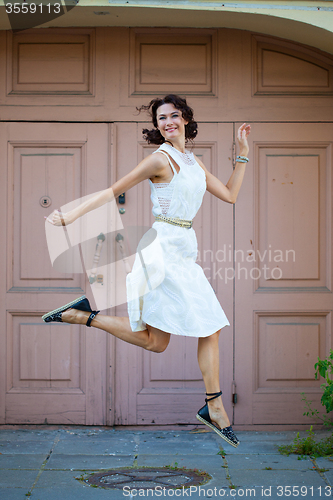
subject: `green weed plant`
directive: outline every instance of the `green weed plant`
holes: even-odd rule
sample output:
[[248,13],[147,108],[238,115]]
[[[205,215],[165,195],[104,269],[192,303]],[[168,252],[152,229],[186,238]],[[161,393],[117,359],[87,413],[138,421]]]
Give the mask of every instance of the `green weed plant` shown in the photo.
[[[326,411],[322,416],[316,408],[312,408],[312,401],[308,400],[304,392],[300,394],[304,395],[302,399],[305,403],[305,411],[302,415],[312,418],[317,422],[324,424],[327,428],[332,428],[333,424],[332,417],[328,415],[333,409],[333,350],[330,348],[330,355],[325,359],[318,359],[314,366],[315,370],[315,379],[317,380],[319,376],[323,377],[325,381],[320,387],[324,390],[321,398],[321,402]],[[278,448],[281,454],[289,455],[290,453],[301,455],[299,456],[308,455],[314,457],[333,456],[333,433],[328,437],[324,438],[317,442],[314,435],[313,427],[311,426],[309,430],[305,431],[309,434],[304,438],[301,439],[298,432],[293,444],[281,446]]]
[[312,425],[309,430],[305,431],[309,434],[305,437],[301,439],[298,432],[297,435],[292,444],[280,446],[278,449],[281,454],[286,455],[295,454],[303,456],[306,455],[313,457],[327,457],[333,455],[333,434],[326,438],[324,438],[317,442],[315,439],[315,436]]
[[307,399],[304,392],[300,394],[304,395],[302,399],[305,403],[305,409],[304,416],[308,416],[328,427],[333,427],[332,417],[327,415],[333,410],[333,350],[331,349],[328,357],[322,360],[318,356],[318,362],[314,364],[315,372],[315,379],[317,380],[319,375],[325,379],[325,381],[320,387],[324,390],[321,398],[321,402],[327,412],[321,416],[319,411],[312,407],[312,402]]

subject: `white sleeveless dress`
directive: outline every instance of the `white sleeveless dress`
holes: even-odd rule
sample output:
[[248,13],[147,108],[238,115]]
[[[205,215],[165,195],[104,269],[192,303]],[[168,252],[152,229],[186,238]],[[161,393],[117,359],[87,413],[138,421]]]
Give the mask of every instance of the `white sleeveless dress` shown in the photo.
[[[161,221],[155,221],[150,229],[140,241],[132,271],[127,275],[126,282],[128,312],[132,331],[140,331],[145,329],[147,324],[172,334],[196,337],[205,337],[211,335],[223,327],[230,324],[216,296],[201,267],[195,262],[197,257],[197,241],[194,229],[177,226]],[[154,216],[161,215],[188,220],[192,220],[200,208],[206,188],[206,179],[205,172],[196,161],[192,153],[183,154],[165,142],[154,153],[160,152],[167,156],[174,175],[170,183],[153,183],[149,178],[153,207],[152,212]],[[168,156],[173,158],[180,169],[178,174]]]

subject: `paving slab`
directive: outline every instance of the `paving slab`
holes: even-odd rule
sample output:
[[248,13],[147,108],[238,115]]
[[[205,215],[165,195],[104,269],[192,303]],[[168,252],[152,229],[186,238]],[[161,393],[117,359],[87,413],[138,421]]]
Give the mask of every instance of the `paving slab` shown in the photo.
[[135,450],[136,442],[132,439],[123,435],[119,437],[111,434],[104,434],[102,435],[89,437],[85,436],[62,435],[54,450],[53,454],[59,454],[76,455],[81,454],[90,455],[113,454],[115,456],[119,454],[124,455],[132,454]]
[[66,470],[58,471],[60,470],[49,471],[51,470],[44,470],[40,476],[38,481],[33,490],[37,490],[41,488],[60,489],[67,487],[71,489],[81,489],[82,485],[80,483],[76,478],[80,477],[86,474],[86,472]]
[[33,471],[19,470],[7,470],[1,472],[0,485],[1,488],[13,488],[13,487],[27,490],[27,489],[31,488],[37,476],[38,472],[37,470]]
[[328,484],[332,486],[332,494],[333,492],[333,471],[332,469],[328,471],[326,471],[322,473],[326,480],[327,480]]
[[0,487],[0,496],[1,500],[27,500],[29,497],[26,496],[26,492],[23,490],[19,488],[5,489]]
[[[217,435],[214,431],[212,435],[217,444],[225,450],[227,454],[278,454],[278,447],[285,444],[289,444],[290,440],[290,436],[286,436],[286,433],[252,433],[248,431],[238,431],[237,436],[240,441],[239,447],[235,448],[231,446]],[[268,434],[274,434],[271,436]]]
[[[247,431],[237,430],[236,433],[242,441],[240,442],[247,442],[255,440],[257,443],[264,442],[268,440],[272,442],[291,442],[297,435],[297,431],[269,431],[271,432],[263,431]],[[209,431],[212,435],[219,439],[219,437],[214,431]]]
[[206,471],[210,475],[214,472],[219,474],[221,478],[225,478],[226,476],[225,468],[223,467],[224,463],[221,457],[217,455],[207,457],[200,455],[161,455],[162,456],[153,455],[139,454],[137,460],[137,466],[140,467],[144,466],[149,467],[175,467],[180,468],[184,467],[189,469]]
[[139,449],[141,453],[148,454],[169,454],[178,450],[182,454],[195,454],[199,452],[207,455],[214,455],[218,453],[220,448],[218,442],[211,437],[213,436],[208,434],[202,435],[199,434],[185,433],[158,432],[160,433],[147,433],[139,436]]
[[[297,434],[297,431],[274,431],[270,432],[264,431],[247,431],[237,430],[236,433],[242,441],[240,442],[245,442],[254,441],[258,443],[267,441],[268,440],[271,442],[280,442],[280,441],[284,443],[293,441]],[[213,436],[219,437],[215,432],[209,431]]]
[[119,456],[91,455],[76,455],[52,454],[46,465],[44,470],[91,470],[110,469],[118,467],[132,467],[134,459],[133,455],[124,456],[118,455]]
[[[39,470],[46,458],[48,454],[0,454],[0,470],[7,469],[23,469],[27,470],[31,469],[34,470]],[[4,472],[0,472],[1,476],[5,473]]]
[[9,439],[13,441],[17,439],[22,439],[22,437],[27,436],[30,440],[34,436],[38,436],[50,438],[55,437],[59,433],[64,431],[64,429],[61,425],[61,428],[52,429],[48,426],[33,426],[26,426],[29,427],[24,429],[19,426],[14,426],[14,430],[11,426],[0,426],[0,444],[3,439]]
[[319,457],[315,459],[315,461],[319,468],[333,469],[333,457]]
[[241,440],[241,444],[236,448],[231,447],[227,444],[222,447],[226,451],[227,455],[235,455],[239,454],[243,455],[246,454],[257,455],[262,454],[266,455],[269,454],[276,455],[278,452],[278,445],[274,443],[266,442],[257,443],[253,441],[249,443],[250,442],[242,442]]
[[308,456],[298,461],[298,456],[294,455],[285,456],[281,455],[266,454],[254,455],[247,455],[235,454],[231,455],[225,454],[226,460],[230,469],[234,470],[235,469],[248,470],[257,469],[262,470],[269,466],[273,469],[300,470],[312,470],[314,465]]
[[232,483],[239,487],[248,487],[252,486],[263,487],[274,487],[287,485],[290,486],[300,486],[305,485],[314,487],[327,486],[324,480],[315,470],[303,471],[267,470],[261,471],[229,469],[229,473]]
[[40,454],[44,454],[49,452],[54,443],[54,438],[45,436],[41,437],[36,437],[32,439],[27,436],[18,439],[12,440],[3,440],[0,444],[0,453],[5,454]]

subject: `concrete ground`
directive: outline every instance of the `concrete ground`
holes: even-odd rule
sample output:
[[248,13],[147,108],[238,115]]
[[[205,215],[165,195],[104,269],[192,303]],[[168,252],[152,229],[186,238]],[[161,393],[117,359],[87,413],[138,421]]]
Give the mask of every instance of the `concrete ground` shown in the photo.
[[[295,431],[271,432],[237,431],[241,444],[236,448],[231,447],[212,431],[201,428],[190,430],[158,430],[118,429],[103,427],[60,426],[1,426],[0,431],[0,500],[21,500],[29,498],[36,500],[94,500],[155,497],[166,498],[174,497],[198,499],[203,498],[233,498],[282,499],[286,498],[317,499],[330,497],[333,484],[333,459],[301,457],[295,455],[283,456],[278,451],[278,446],[291,443],[296,435]],[[207,472],[211,479],[205,484],[185,489],[158,489],[144,490],[138,485],[120,489],[109,489],[91,486],[85,481],[92,473],[122,467],[166,467],[169,472],[183,467]],[[326,431],[316,431],[316,439],[322,438]]]

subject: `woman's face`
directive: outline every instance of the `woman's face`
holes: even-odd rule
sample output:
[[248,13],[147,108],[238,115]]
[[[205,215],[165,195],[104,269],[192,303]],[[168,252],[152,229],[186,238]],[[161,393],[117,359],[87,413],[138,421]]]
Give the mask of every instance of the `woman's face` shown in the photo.
[[188,122],[182,116],[182,112],[176,108],[173,104],[169,103],[168,104],[164,104],[159,107],[156,112],[157,124],[159,130],[162,136],[167,140],[177,139],[182,138],[185,140],[185,126]]

